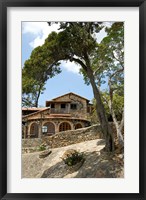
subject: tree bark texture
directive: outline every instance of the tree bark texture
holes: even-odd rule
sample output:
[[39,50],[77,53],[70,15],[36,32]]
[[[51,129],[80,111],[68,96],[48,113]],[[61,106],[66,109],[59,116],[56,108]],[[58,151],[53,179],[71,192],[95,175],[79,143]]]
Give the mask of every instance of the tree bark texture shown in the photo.
[[90,80],[90,84],[91,83],[94,95],[94,97],[96,100],[96,109],[97,115],[99,119],[101,125],[102,131],[104,135],[106,142],[105,150],[108,151],[114,151],[114,139],[113,134],[109,125],[108,122],[105,112],[105,111],[102,101],[101,102],[100,92],[96,85],[94,78],[94,76],[91,69],[88,66],[87,70],[87,74]]

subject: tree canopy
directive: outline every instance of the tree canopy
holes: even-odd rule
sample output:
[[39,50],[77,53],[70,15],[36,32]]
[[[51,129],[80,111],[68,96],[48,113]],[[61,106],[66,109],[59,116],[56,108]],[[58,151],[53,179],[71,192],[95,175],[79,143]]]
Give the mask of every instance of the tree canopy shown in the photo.
[[45,48],[43,46],[41,47],[39,46],[33,50],[29,59],[24,63],[24,67],[22,70],[22,104],[23,106],[32,107],[38,107],[38,100],[40,96],[40,94],[42,94],[45,89],[45,84],[48,79],[53,77],[61,72],[61,70],[59,66],[59,62],[57,62],[53,64],[50,56],[48,56],[48,52],[45,52]]

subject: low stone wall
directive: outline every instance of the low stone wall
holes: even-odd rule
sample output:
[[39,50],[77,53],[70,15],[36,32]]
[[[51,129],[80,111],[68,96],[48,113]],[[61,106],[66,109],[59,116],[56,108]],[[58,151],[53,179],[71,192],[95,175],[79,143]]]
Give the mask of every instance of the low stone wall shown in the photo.
[[[56,148],[78,143],[90,140],[98,139],[102,139],[104,138],[102,133],[100,125],[94,125],[92,126],[75,130],[64,131],[62,132],[57,133],[52,136],[43,136],[42,138],[26,139],[22,139],[22,148],[30,148],[39,147],[42,143],[46,143],[49,147],[54,148]],[[116,140],[116,131],[114,126],[113,123],[110,123],[110,125],[113,131],[115,140]]]
[[26,139],[22,139],[22,148],[32,148],[40,146],[41,144],[45,142],[46,144],[52,148],[56,148],[66,146],[73,144],[82,142],[90,140],[98,139],[103,138],[101,130],[100,125],[94,125],[92,126],[75,130],[71,130],[60,132],[52,136],[44,136],[41,138]]
[[100,125],[93,125],[93,126],[85,128],[75,130],[71,130],[62,132],[60,132],[52,136],[47,136],[42,138],[43,142],[47,143],[51,148],[56,148],[78,143],[90,140],[99,139],[103,138],[101,130]]
[[22,148],[29,147],[31,148],[34,147],[40,146],[42,143],[42,139],[40,138],[35,138],[31,139],[22,139]]

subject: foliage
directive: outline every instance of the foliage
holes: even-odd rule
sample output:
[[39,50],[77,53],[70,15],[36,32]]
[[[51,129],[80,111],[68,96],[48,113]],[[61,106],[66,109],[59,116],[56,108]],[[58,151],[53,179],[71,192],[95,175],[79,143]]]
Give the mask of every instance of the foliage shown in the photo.
[[[123,110],[124,104],[124,96],[120,96],[119,94],[115,93],[113,95],[113,108],[119,122],[120,120],[121,122]],[[102,95],[103,102],[106,112],[107,116],[110,116],[111,114],[110,110],[108,105],[109,99],[110,98],[108,93],[107,92],[103,92]]]
[[[109,92],[115,92],[115,90],[117,94],[121,96],[124,94],[124,25],[122,22],[118,22],[113,24],[110,28],[106,28],[107,34],[107,35],[101,42],[98,46],[97,55],[98,53],[98,60],[95,60],[98,69],[95,73],[95,76],[97,71],[98,76],[101,76],[102,73],[102,80],[106,78],[109,90]],[[97,76],[98,81],[100,81],[98,78]]]
[[[118,88],[120,93],[120,91],[124,92],[122,91],[124,83],[124,73],[123,75],[124,67],[124,26],[123,22],[115,22],[117,23],[113,23],[110,27],[106,27],[105,30],[107,32],[107,36],[103,38],[103,40],[98,44],[97,42],[96,47],[96,49],[94,53],[94,55],[92,59],[92,68],[97,86],[100,88],[103,84],[108,83],[108,79],[110,76],[112,81],[112,85],[114,88],[118,85],[121,85],[121,88]],[[90,84],[90,82],[89,77],[88,77],[86,72],[82,69],[80,70],[82,71],[86,85]]]
[[46,146],[43,144],[42,144],[38,147],[38,151],[42,151],[46,150]]
[[68,166],[72,166],[82,161],[83,159],[84,161],[84,158],[83,153],[80,153],[77,151],[73,153],[69,155],[68,154],[66,158],[63,158],[64,163],[68,165]]
[[121,146],[125,145],[124,144],[124,141],[122,133],[122,130],[124,126],[124,24],[121,22],[117,22],[119,23],[114,23],[111,27],[106,29],[107,33],[107,37],[104,38],[99,47],[100,59],[100,64],[101,62],[103,66],[104,64],[104,73],[108,79],[108,89],[107,91],[103,96],[106,107],[108,104],[109,111],[111,115],[116,128],[118,141]]
[[[100,90],[102,85],[106,83],[106,92],[100,92],[100,94],[104,107],[107,117],[108,119],[111,116],[116,127],[117,133],[118,138],[121,143],[123,143],[123,139],[121,131],[122,131],[122,127],[124,126],[124,26],[123,22],[115,22],[117,23],[113,23],[110,27],[106,27],[105,30],[107,32],[107,36],[102,40],[100,44],[97,44],[97,48],[95,54],[92,64],[92,68],[95,80],[95,82],[99,90]],[[85,74],[83,70],[84,78],[86,84],[90,84],[90,82],[89,78],[86,72]],[[96,113],[94,112],[92,116],[95,120],[96,118]],[[98,106],[95,102],[94,106],[97,110]]]
[[[115,93],[113,96],[113,108],[114,110],[118,121],[121,121],[122,117],[123,110],[124,104],[124,96],[120,96],[119,94]],[[111,113],[108,105],[109,99],[110,98],[108,92],[102,92],[102,95],[101,96],[104,106],[107,117],[109,120],[110,122],[111,120]],[[92,100],[93,104],[93,111],[90,118],[91,119],[91,123],[94,124],[96,124],[98,121],[98,117],[96,111],[96,103],[95,99]]]
[[40,94],[42,94],[45,89],[45,84],[48,79],[53,77],[61,72],[60,68],[58,67],[59,63],[54,63],[56,64],[52,67],[49,66],[52,64],[51,58],[50,58],[48,53],[46,53],[44,48],[39,46],[33,50],[29,59],[24,63],[24,67],[22,70],[22,95],[23,93],[22,100],[22,105],[24,106],[33,107],[38,107],[38,100],[40,96]]

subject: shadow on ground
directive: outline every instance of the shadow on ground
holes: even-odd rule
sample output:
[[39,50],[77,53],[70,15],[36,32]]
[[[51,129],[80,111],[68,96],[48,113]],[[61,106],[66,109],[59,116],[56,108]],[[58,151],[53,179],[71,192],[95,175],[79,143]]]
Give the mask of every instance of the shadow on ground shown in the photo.
[[[93,173],[94,169],[96,165],[97,158],[99,153],[98,154],[94,152],[92,153],[84,153],[84,156],[85,160],[83,164],[77,172],[78,172],[78,174],[77,178],[83,178],[87,176],[91,177],[94,176]],[[69,167],[63,162],[65,161],[62,161],[55,164],[55,165],[44,171],[41,177],[42,178],[62,178],[66,176],[71,173],[70,172]],[[88,157],[90,157],[90,159],[88,162]],[[91,161],[92,159],[92,163]]]
[[53,166],[44,171],[41,177],[42,178],[124,178],[124,171],[123,173],[124,164],[123,159],[116,156],[112,154],[101,152],[95,151],[93,152],[84,152],[84,156],[85,160],[82,166],[74,173],[70,173],[68,169],[68,167],[63,161],[59,162]]
[[66,166],[62,160],[61,162],[59,162],[53,166],[48,169],[44,171],[41,177],[42,178],[62,178],[66,175],[68,174]]
[[98,141],[97,142],[97,146],[101,145],[105,145],[105,141],[106,140],[102,139]]

